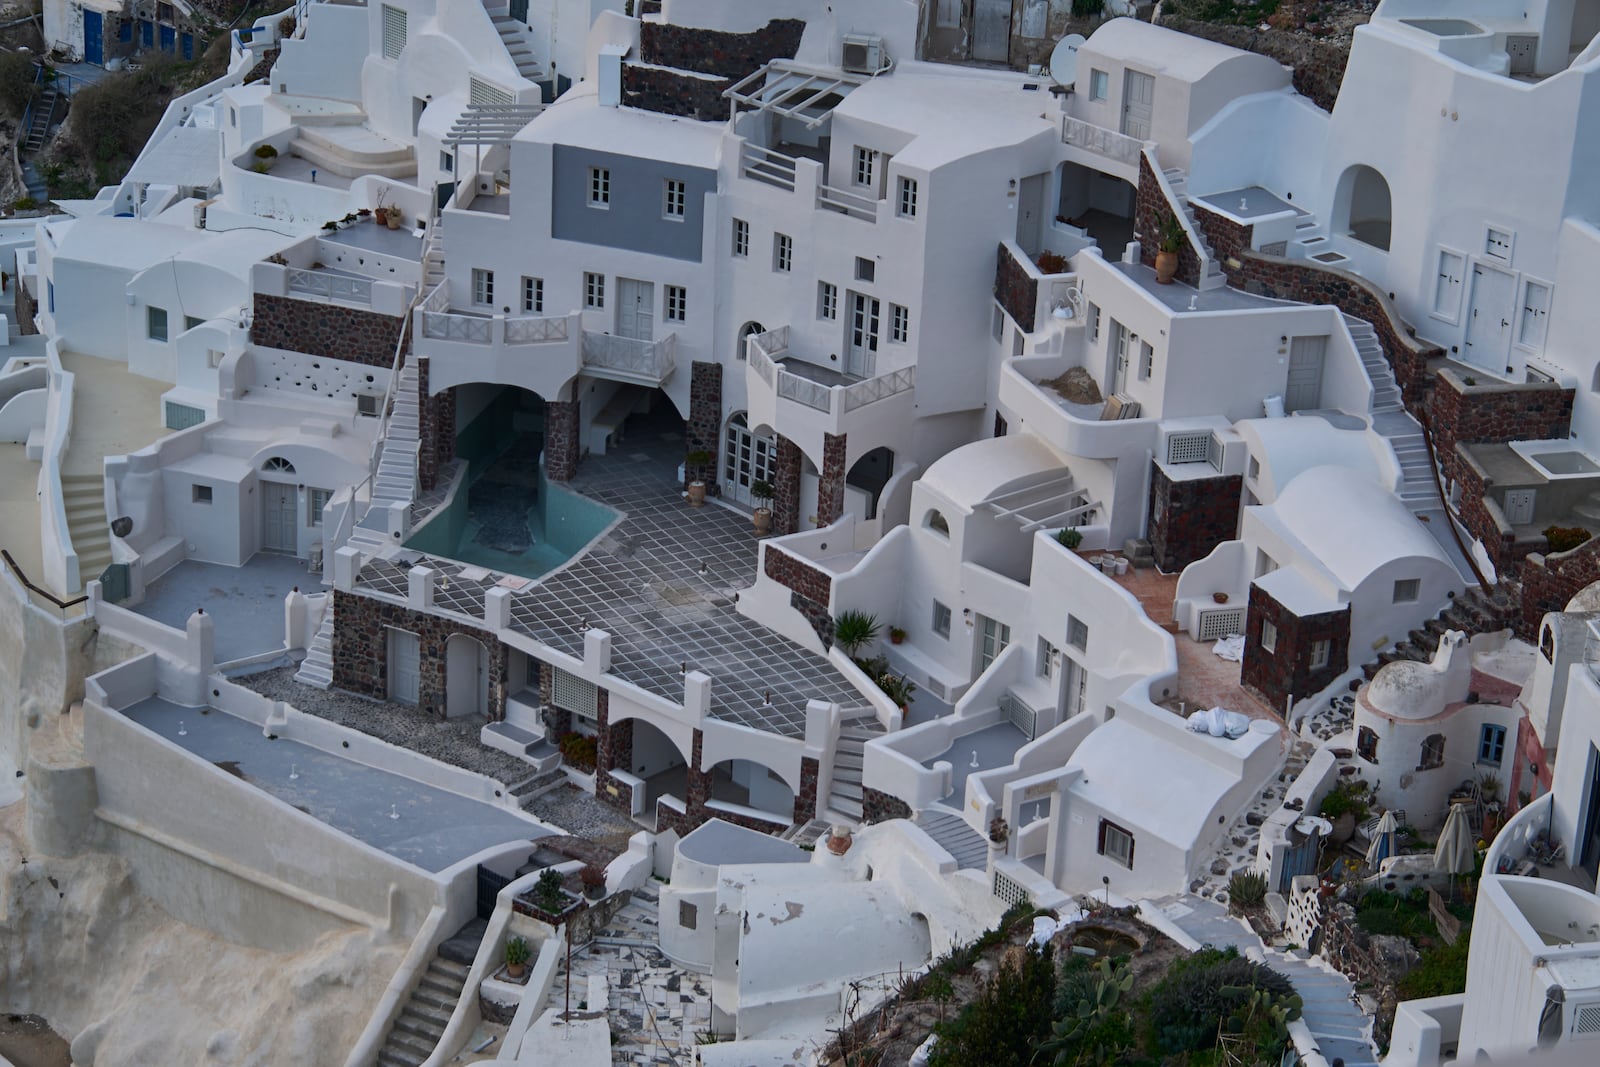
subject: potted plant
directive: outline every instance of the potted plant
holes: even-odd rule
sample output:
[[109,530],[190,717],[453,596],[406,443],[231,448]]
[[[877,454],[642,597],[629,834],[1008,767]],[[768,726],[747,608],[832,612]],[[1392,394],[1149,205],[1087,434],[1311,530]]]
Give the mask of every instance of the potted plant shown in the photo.
[[279,154],[276,148],[270,144],[261,144],[253,152],[256,162],[252,168],[259,173],[265,173],[270,170]]
[[1186,241],[1184,230],[1174,214],[1168,213],[1161,222],[1157,243],[1156,268],[1158,284],[1172,284],[1178,268],[1178,256]]
[[772,530],[772,511],[769,503],[775,495],[775,489],[771,483],[759,479],[750,486],[750,495],[759,502],[753,514],[753,524],[755,532],[758,536],[767,536]]
[[992,846],[1003,849],[1007,843],[1009,836],[1009,826],[1006,820],[1000,816],[995,816],[991,821],[989,827],[989,840]]
[[687,453],[685,457],[686,473],[690,479],[687,484],[688,503],[693,507],[703,507],[706,494],[706,483],[699,475],[701,470],[714,462],[713,452],[703,448],[698,448]]
[[891,643],[895,645],[899,645],[903,643],[907,635],[907,631],[897,626],[892,626],[889,631]]
[[359,222],[366,222],[372,217],[373,213],[370,209],[362,207],[358,209],[356,213]]
[[857,610],[846,610],[837,617],[834,630],[834,640],[848,655],[854,658],[858,650],[876,639],[880,631],[880,625],[875,615]]
[[511,978],[518,978],[522,977],[530,954],[529,947],[525,938],[519,935],[515,935],[507,940],[505,947],[505,961],[507,973]]
[[1069,527],[1059,530],[1054,537],[1059,543],[1069,550],[1075,551],[1082,542],[1083,536],[1081,532],[1074,528]]
[[565,898],[562,887],[562,875],[553,868],[546,868],[538,877],[532,895],[532,902],[537,908],[553,917],[560,915],[565,908]]
[[586,896],[592,900],[600,900],[605,894],[606,886],[605,873],[603,869],[593,864],[587,864],[580,870],[579,875]]

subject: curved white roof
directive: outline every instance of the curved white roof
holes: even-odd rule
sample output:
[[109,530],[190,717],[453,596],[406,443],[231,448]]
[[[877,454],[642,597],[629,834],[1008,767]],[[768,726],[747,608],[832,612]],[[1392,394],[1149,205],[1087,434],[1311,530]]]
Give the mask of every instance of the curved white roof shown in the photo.
[[1443,551],[1414,514],[1397,497],[1367,476],[1345,467],[1325,464],[1306,470],[1288,483],[1270,510],[1284,530],[1296,538],[1347,590],[1356,590],[1375,570],[1396,559],[1423,558],[1451,567]]
[[1253,439],[1258,445],[1250,450],[1260,458],[1263,474],[1273,489],[1281,489],[1306,470],[1320,465],[1335,465],[1351,469],[1380,484],[1392,484],[1389,472],[1380,462],[1374,449],[1375,437],[1368,429],[1340,429],[1319,417],[1249,419],[1235,423],[1235,429],[1247,439]]
[[1168,76],[1190,82],[1198,81],[1225,63],[1240,58],[1267,62],[1282,67],[1269,58],[1128,17],[1120,17],[1106,22],[1089,37],[1084,49],[1112,57],[1134,61],[1140,69],[1157,71]]
[[1038,438],[1026,432],[981,440],[955,449],[932,464],[920,480],[922,484],[961,507],[970,510],[1020,481],[1050,472],[1066,471],[1065,461]]

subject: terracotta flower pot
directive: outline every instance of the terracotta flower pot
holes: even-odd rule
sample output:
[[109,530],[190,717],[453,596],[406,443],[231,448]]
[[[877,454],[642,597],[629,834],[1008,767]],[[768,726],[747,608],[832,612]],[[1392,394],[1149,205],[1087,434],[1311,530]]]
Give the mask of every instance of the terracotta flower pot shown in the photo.
[[1226,604],[1230,598],[1229,594],[1225,592],[1214,592],[1212,595],[1215,603],[1220,604]]
[[688,501],[691,507],[700,507],[704,505],[706,494],[706,482],[698,480],[688,482],[687,491]]
[[402,220],[399,213],[391,210],[385,217],[385,222],[389,230],[399,230]]
[[1178,268],[1178,254],[1174,252],[1157,252],[1155,266],[1158,284],[1172,284]]
[[757,508],[753,514],[753,526],[755,533],[759,536],[766,536],[771,532],[772,524],[772,511],[768,508]]
[[514,964],[508,963],[506,966],[508,976],[512,978],[520,978],[524,973],[526,966],[525,964]]

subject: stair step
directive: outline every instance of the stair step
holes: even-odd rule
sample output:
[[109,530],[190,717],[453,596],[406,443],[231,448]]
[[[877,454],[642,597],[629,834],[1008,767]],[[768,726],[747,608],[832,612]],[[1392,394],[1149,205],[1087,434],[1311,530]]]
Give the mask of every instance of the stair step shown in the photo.
[[397,1029],[390,1032],[384,1047],[391,1050],[419,1053],[424,1059],[430,1057],[437,1046],[437,1040],[410,1032]]
[[446,1027],[413,1013],[408,1007],[395,1022],[394,1027],[396,1031],[415,1035],[419,1038],[430,1042],[435,1048]]
[[396,1052],[387,1047],[379,1050],[377,1063],[381,1067],[419,1067],[428,1057],[415,1055],[407,1051]]

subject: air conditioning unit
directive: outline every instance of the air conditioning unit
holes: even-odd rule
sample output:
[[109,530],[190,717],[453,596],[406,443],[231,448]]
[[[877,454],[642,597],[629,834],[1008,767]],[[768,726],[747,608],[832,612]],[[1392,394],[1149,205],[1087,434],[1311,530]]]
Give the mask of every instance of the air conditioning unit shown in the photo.
[[884,53],[882,37],[874,35],[852,35],[844,36],[841,66],[843,70],[850,73],[875,74],[884,69]]

